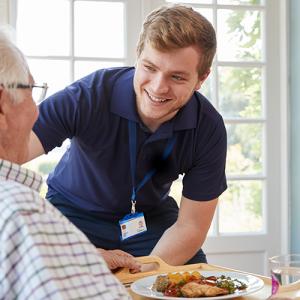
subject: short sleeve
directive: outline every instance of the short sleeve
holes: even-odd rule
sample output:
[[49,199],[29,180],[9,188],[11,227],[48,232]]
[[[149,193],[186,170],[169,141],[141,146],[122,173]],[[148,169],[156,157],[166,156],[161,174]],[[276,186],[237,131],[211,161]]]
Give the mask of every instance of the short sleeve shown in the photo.
[[218,114],[212,118],[210,114],[204,114],[201,121],[197,135],[196,144],[192,167],[186,173],[183,179],[183,195],[188,198],[194,200],[211,200],[220,196],[227,188],[225,172],[227,145],[227,138],[226,131],[222,117]]
[[39,117],[34,126],[33,130],[38,137],[42,144],[46,153],[50,152],[53,148],[61,146],[65,139],[82,136],[89,131],[87,127],[91,126],[93,118],[96,116],[94,104],[99,100],[99,95],[95,94],[96,84],[94,87],[93,83],[96,79],[96,75],[92,74],[80,80],[75,82],[61,91],[54,94],[39,105]]

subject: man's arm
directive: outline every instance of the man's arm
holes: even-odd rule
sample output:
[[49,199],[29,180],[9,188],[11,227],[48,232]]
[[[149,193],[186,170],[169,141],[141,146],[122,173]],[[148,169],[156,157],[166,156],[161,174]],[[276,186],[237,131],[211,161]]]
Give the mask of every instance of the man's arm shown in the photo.
[[29,142],[28,151],[28,155],[27,160],[22,163],[24,163],[33,159],[44,154],[45,154],[44,148],[43,147],[39,139],[36,134],[32,131],[31,132]]
[[157,255],[169,264],[172,265],[181,265],[185,263],[195,255],[197,251],[201,248],[205,240],[218,202],[218,198],[208,201],[194,201],[182,196],[178,219],[163,235],[152,251],[150,255]]

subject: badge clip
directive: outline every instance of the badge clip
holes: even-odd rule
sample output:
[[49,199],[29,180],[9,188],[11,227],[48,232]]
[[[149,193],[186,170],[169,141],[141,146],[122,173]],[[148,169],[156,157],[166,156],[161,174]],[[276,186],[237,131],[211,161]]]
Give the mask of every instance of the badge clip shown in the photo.
[[132,205],[131,208],[131,214],[135,214],[136,213],[135,204],[136,206],[136,201],[135,200],[131,200]]

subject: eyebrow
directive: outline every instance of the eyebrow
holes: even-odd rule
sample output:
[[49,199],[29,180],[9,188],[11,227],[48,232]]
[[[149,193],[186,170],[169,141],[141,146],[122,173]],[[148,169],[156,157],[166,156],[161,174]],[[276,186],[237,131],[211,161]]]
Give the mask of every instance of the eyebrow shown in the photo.
[[[188,76],[186,77],[190,76],[190,74],[184,71],[180,70],[173,70],[168,73],[179,75]],[[142,62],[146,63],[152,66],[157,68],[157,66],[153,63],[147,59],[142,59]]]

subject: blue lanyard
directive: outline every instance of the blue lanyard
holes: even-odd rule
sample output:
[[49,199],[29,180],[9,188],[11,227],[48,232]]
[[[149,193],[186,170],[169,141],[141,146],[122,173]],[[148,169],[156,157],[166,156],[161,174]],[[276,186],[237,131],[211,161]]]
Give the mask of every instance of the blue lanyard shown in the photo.
[[[129,137],[129,145],[130,159],[130,163],[132,182],[132,193],[131,197],[132,205],[132,213],[136,212],[135,211],[136,195],[137,193],[151,177],[155,174],[157,170],[154,168],[147,172],[143,179],[141,180],[137,186],[136,185],[135,179],[136,173],[136,159],[137,155],[136,150],[136,123],[132,121],[128,121]],[[176,138],[174,135],[173,137],[169,139],[163,154],[162,159],[165,160],[170,154],[175,144]]]

